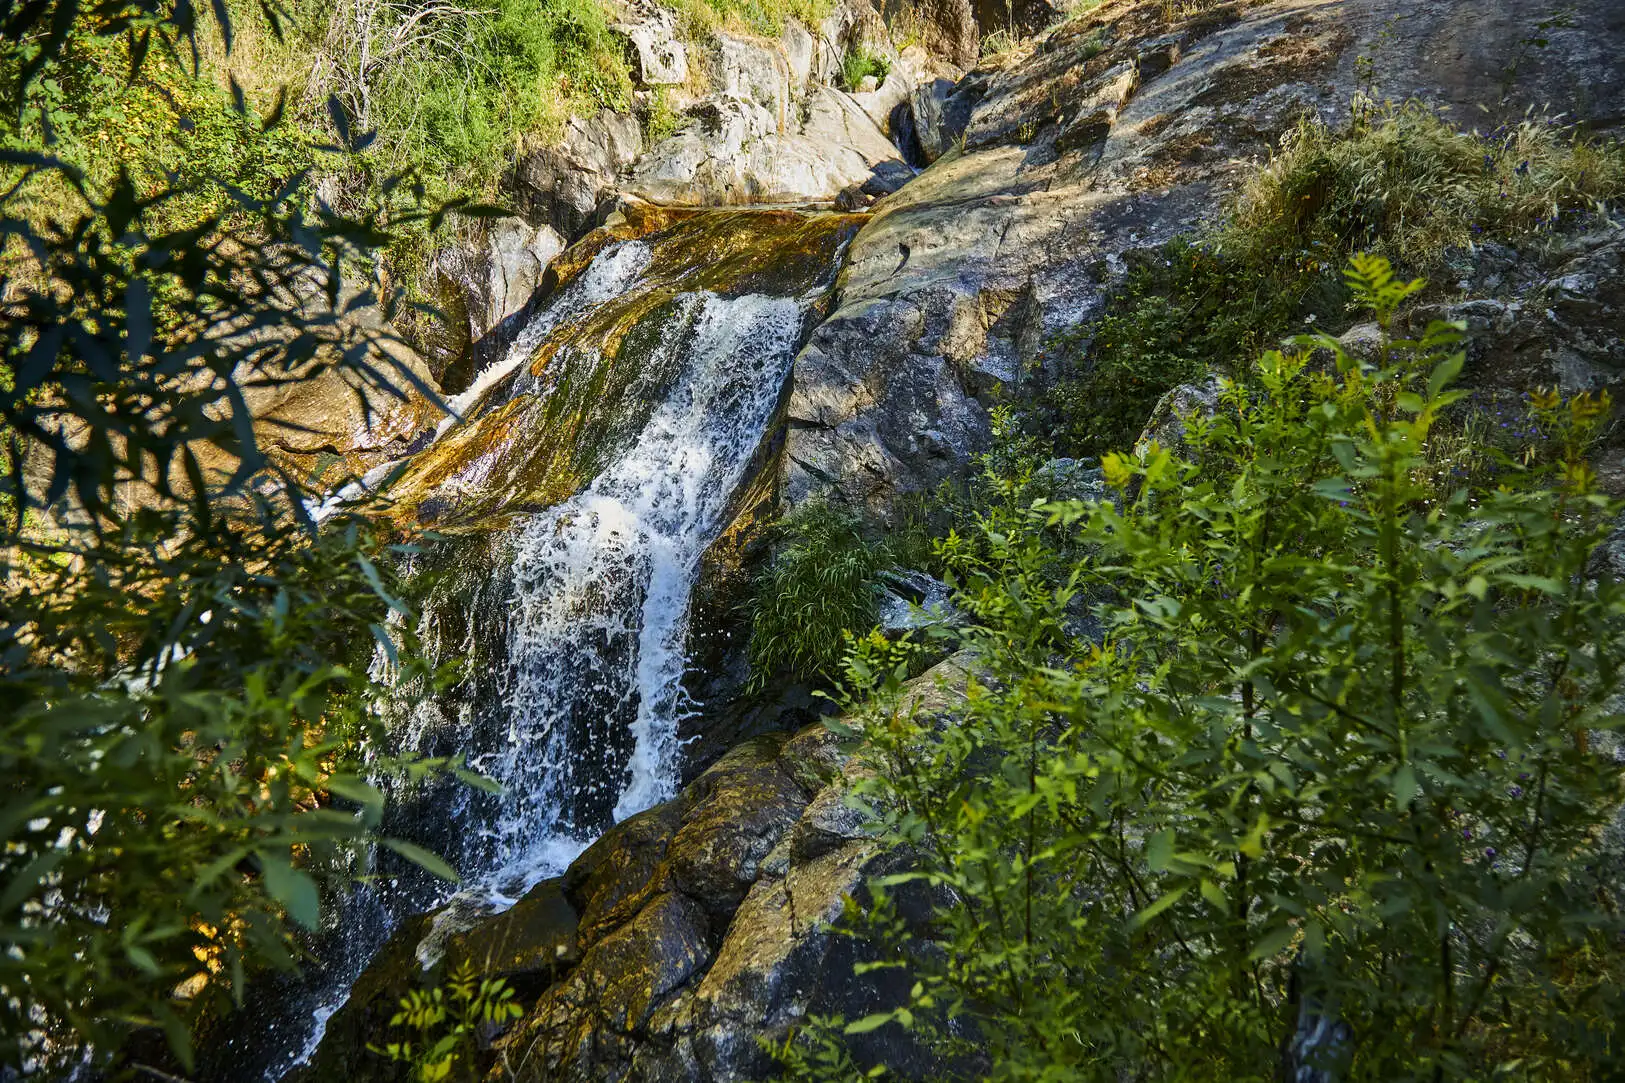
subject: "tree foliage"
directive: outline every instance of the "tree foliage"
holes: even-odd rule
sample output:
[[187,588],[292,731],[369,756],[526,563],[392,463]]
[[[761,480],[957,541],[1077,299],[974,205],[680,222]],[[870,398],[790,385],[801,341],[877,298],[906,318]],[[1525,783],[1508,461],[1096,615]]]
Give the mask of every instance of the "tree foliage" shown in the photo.
[[[188,1060],[190,1021],[256,971],[297,962],[297,931],[320,921],[322,889],[348,877],[354,851],[372,840],[383,797],[362,775],[361,750],[383,687],[367,673],[376,646],[390,665],[422,670],[393,580],[392,556],[405,545],[352,505],[317,525],[308,509],[314,494],[262,451],[248,398],[323,374],[338,374],[366,404],[406,395],[416,379],[362,312],[393,303],[355,273],[391,235],[377,218],[348,219],[307,194],[298,175],[267,197],[216,184],[178,227],[163,208],[198,195],[198,181],[177,176],[147,192],[122,172],[104,187],[48,153],[8,150],[1,156],[15,177],[0,199],[0,431],[5,456],[0,576],[0,1066],[49,1072],[86,1058],[103,1062],[134,1028],[161,1027],[179,1058]],[[197,31],[190,4],[110,4],[91,9],[66,0],[9,11],[8,48],[24,50],[21,85],[44,78],[81,14],[105,37],[122,40],[137,70],[152,49],[181,55]],[[73,194],[67,209],[41,220],[23,194],[45,180]],[[399,851],[447,877],[456,875],[434,856],[397,842]],[[367,772],[437,770],[455,765],[371,763]],[[366,142],[334,109],[347,150]]]
[[[1550,465],[1506,464],[1496,488],[1439,489],[1429,439],[1462,365],[1458,327],[1434,323],[1418,341],[1386,339],[1376,359],[1354,359],[1326,336],[1265,354],[1247,381],[1229,381],[1214,416],[1185,418],[1185,452],[1154,445],[1104,462],[1115,500],[1040,504],[983,519],[976,544],[946,543],[974,627],[959,634],[982,660],[961,718],[917,718],[899,705],[897,657],[862,641],[852,661],[856,678],[891,673],[859,715],[878,772],[865,797],[892,839],[919,854],[919,871],[875,884],[882,895],[907,879],[947,891],[931,951],[901,951],[920,979],[903,1009],[847,1024],[848,1031],[910,1025],[993,1080],[1270,1079],[1309,1069],[1343,1080],[1615,1078],[1621,1066],[1621,861],[1604,840],[1621,802],[1621,773],[1605,748],[1617,739],[1625,596],[1598,553],[1621,508],[1596,492],[1583,452],[1606,402],[1541,396],[1536,408],[1568,418]],[[1398,282],[1381,259],[1357,258],[1348,285],[1383,324],[1418,283]],[[851,1078],[857,1069],[828,1050],[840,1035],[824,1027],[792,1061],[813,1078]],[[883,904],[870,933],[908,940]]]

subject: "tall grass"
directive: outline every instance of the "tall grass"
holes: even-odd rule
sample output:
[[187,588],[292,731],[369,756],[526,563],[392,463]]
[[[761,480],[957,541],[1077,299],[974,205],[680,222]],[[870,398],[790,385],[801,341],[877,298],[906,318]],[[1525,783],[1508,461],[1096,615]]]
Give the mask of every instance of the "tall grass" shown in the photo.
[[750,654],[753,688],[761,689],[769,680],[781,677],[818,683],[832,682],[840,672],[848,632],[862,635],[875,625],[879,589],[876,576],[890,562],[884,547],[864,538],[861,517],[821,502],[797,508],[779,524],[780,546],[774,558],[757,578],[749,608],[751,623]]
[[1625,198],[1625,148],[1591,139],[1558,118],[1529,115],[1521,122],[1486,133],[1462,131],[1429,107],[1415,102],[1359,114],[1345,130],[1307,119],[1290,132],[1276,158],[1250,182],[1217,239],[1221,252],[1256,267],[1288,257],[1336,266],[1353,250],[1376,251],[1419,270],[1437,262],[1448,249],[1491,238],[1509,241],[1556,229],[1568,221],[1607,209]]
[[399,35],[412,13],[367,0],[343,0],[327,34],[328,68],[336,88],[350,97],[353,110],[380,133],[378,152],[394,169],[412,163],[447,187],[490,195],[523,137],[547,141],[558,137],[570,113],[589,113],[601,106],[622,110],[630,108],[632,83],[625,53],[599,0],[506,0],[450,9],[444,17],[412,32],[411,43],[390,63],[370,69],[361,53],[369,44],[359,39],[343,8],[385,7],[389,35]]

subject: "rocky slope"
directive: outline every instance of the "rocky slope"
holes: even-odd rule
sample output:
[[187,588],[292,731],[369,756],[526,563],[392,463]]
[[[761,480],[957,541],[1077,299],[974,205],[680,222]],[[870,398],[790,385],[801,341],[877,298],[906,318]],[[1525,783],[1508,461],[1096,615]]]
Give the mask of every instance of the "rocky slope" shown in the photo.
[[[1020,53],[972,72],[949,90],[935,84],[918,92],[912,104],[922,144],[944,152],[920,177],[883,202],[851,248],[838,310],[818,330],[796,366],[783,478],[791,502],[832,491],[877,511],[897,492],[930,487],[988,441],[988,403],[1004,388],[1058,375],[1044,348],[1051,335],[1098,315],[1131,254],[1200,227],[1304,112],[1338,121],[1359,92],[1434,101],[1470,124],[1482,108],[1516,116],[1531,102],[1608,127],[1625,120],[1625,75],[1598,42],[1625,37],[1625,9],[1595,1],[1576,17],[1590,32],[1565,31],[1544,50],[1519,50],[1518,6],[1372,0],[1278,0],[1261,4],[1221,4],[1170,22],[1157,5],[1110,4],[1059,27]],[[1566,370],[1558,366],[1531,376],[1551,383]]]
[[[659,8],[627,14],[646,87],[678,84],[677,65],[707,70],[710,90],[685,102],[681,129],[651,148],[629,118],[604,113],[575,124],[565,145],[522,159],[513,180],[521,216],[497,222],[443,262],[446,286],[475,337],[495,341],[547,280],[547,255],[600,222],[623,223],[635,204],[878,203],[848,248],[834,306],[793,365],[782,454],[769,471],[784,503],[834,496],[883,516],[898,494],[932,487],[990,441],[990,408],[1012,389],[1061,376],[1049,340],[1098,316],[1131,259],[1205,222],[1305,111],[1335,121],[1361,93],[1435,101],[1463,121],[1519,115],[1528,104],[1585,117],[1599,129],[1625,124],[1625,9],[1610,0],[1577,0],[1575,30],[1556,30],[1546,48],[1528,46],[1533,17],[1518,4],[1441,0],[1288,0],[1210,5],[1170,19],[1165,4],[1108,3],[1000,56],[979,59],[976,44],[993,19],[967,3],[930,3],[919,44],[895,48],[896,13],[848,0],[816,36],[794,28],[774,43],[723,35],[706,56],[660,52]],[[907,860],[869,840],[843,796],[859,766],[818,726],[749,740],[718,760],[671,801],[624,821],[508,913],[463,927],[427,969],[419,965],[429,918],[403,928],[336,1018],[305,1079],[393,1078],[364,1045],[379,1038],[400,994],[466,957],[509,979],[523,993],[526,1016],[487,1043],[492,1079],[744,1080],[769,1069],[757,1038],[775,1039],[808,1013],[866,1014],[897,991],[851,973],[866,948],[827,929],[869,875]],[[1468,379],[1489,394],[1552,383],[1570,389],[1613,386],[1624,379],[1625,231],[1606,227],[1533,256],[1487,246],[1458,258],[1454,298],[1414,315],[1465,318],[1476,333]],[[875,88],[851,94],[830,86],[843,52],[861,42],[888,52],[894,66]],[[949,712],[967,663],[954,659],[915,683],[927,711]],[[931,1067],[924,1051],[889,1047],[884,1058],[905,1079]],[[1625,485],[1625,454],[1613,452],[1603,466]],[[1017,20],[1045,20],[1044,9],[1016,7]]]
[[[492,1043],[488,1055],[492,1080],[747,1080],[770,1074],[772,1061],[756,1039],[779,1037],[810,1013],[859,1015],[899,1004],[908,984],[898,971],[855,977],[852,966],[871,957],[864,943],[831,931],[848,897],[862,898],[867,878],[902,868],[907,858],[867,836],[863,817],[845,798],[863,763],[824,726],[815,724],[796,733],[756,738],[730,751],[673,799],[619,823],[576,859],[562,878],[541,883],[512,909],[491,918],[463,919],[460,932],[428,938],[433,922],[426,917],[403,927],[358,983],[300,1080],[393,1080],[394,1066],[365,1050],[384,1034],[399,997],[467,959],[526,994],[527,1015]],[[962,700],[967,661],[953,657],[912,681],[903,708],[948,719]],[[890,1045],[884,1058],[907,1077],[933,1066],[927,1051]],[[923,899],[903,897],[904,913],[924,917]]]
[[[1625,77],[1610,48],[1625,35],[1625,10],[1607,0],[1585,0],[1573,9],[1573,29],[1555,29],[1535,48],[1533,19],[1514,4],[1466,5],[1459,0],[1284,0],[1196,5],[1195,13],[1169,19],[1167,4],[1108,3],[975,67],[979,36],[1003,22],[980,22],[965,0],[880,12],[866,0],[844,0],[814,35],[794,23],[775,41],[719,33],[703,53],[662,56],[670,13],[651,5],[628,10],[620,26],[638,55],[643,87],[673,94],[680,128],[651,147],[634,116],[605,112],[572,121],[561,144],[529,152],[515,164],[509,195],[520,215],[488,223],[437,258],[436,281],[446,321],[419,343],[449,393],[458,390],[543,282],[547,261],[630,200],[685,206],[840,203],[850,209],[881,200],[850,251],[838,309],[817,332],[797,367],[782,481],[790,502],[830,491],[878,511],[895,493],[929,487],[988,440],[988,404],[1006,388],[1058,375],[1044,347],[1054,332],[1086,322],[1101,309],[1130,255],[1198,227],[1304,112],[1336,122],[1360,93],[1399,100],[1414,96],[1452,110],[1463,124],[1518,115],[1529,105],[1608,129],[1625,120]],[[889,74],[871,90],[839,90],[841,57],[859,48],[890,58]],[[347,416],[330,420],[307,408],[299,417],[340,451],[385,443]],[[1056,14],[1027,3],[1011,9],[1020,25]],[[906,24],[913,41],[899,50],[892,38]]]

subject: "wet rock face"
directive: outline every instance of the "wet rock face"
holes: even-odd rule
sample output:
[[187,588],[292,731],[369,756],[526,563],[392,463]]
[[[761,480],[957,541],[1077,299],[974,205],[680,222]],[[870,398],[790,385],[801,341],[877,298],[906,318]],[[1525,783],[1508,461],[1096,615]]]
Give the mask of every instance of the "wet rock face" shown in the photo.
[[552,262],[545,286],[563,293],[577,285],[572,279],[611,245],[634,239],[648,250],[647,264],[618,293],[574,311],[535,346],[529,360],[464,405],[467,420],[418,454],[392,490],[399,514],[418,514],[443,526],[486,527],[508,513],[551,506],[581,489],[634,440],[689,357],[700,313],[695,297],[701,289],[725,298],[753,295],[796,298],[808,306],[833,283],[837,253],[860,222],[851,216],[790,213],[786,211],[654,211],[645,223],[626,222],[594,233]]
[[[309,1062],[286,1077],[290,1083],[327,1083],[332,1080],[390,1083],[400,1078],[399,1067],[366,1048],[407,1036],[388,1027],[401,999],[414,989],[434,988],[461,965],[471,964],[482,977],[501,978],[525,1001],[536,998],[582,961],[575,910],[565,896],[562,878],[538,883],[508,911],[473,923],[471,927],[441,938],[435,934],[436,917],[424,914],[403,924],[353,987],[346,1003],[328,1020],[324,1039]],[[435,954],[424,964],[425,946],[435,947]]]
[[[540,884],[512,909],[437,941],[430,930],[444,918],[424,916],[407,923],[367,970],[301,1080],[391,1080],[394,1067],[364,1048],[383,1039],[396,1002],[410,987],[435,985],[450,966],[468,958],[519,988],[526,1013],[481,1054],[493,1081],[630,1080],[699,1083],[767,1078],[776,1070],[757,1039],[779,1040],[810,1012],[858,1017],[903,1003],[911,980],[904,969],[857,977],[854,964],[876,959],[876,947],[831,932],[849,896],[863,900],[869,877],[904,869],[909,858],[871,838],[863,815],[849,804],[846,793],[866,769],[820,724],[792,736],[762,737],[735,748],[670,801],[619,823],[579,857],[562,878]],[[964,660],[954,658],[910,683],[922,714],[951,715],[963,700]],[[887,1033],[856,1049],[864,1063],[886,1062],[895,1078],[923,1078],[942,1068],[927,1051]],[[925,921],[933,899],[922,895],[900,898],[905,919]],[[442,959],[426,970],[420,960],[428,943],[444,944]]]
[[[898,494],[930,488],[990,439],[988,410],[999,390],[1030,379],[1050,379],[1043,347],[1055,333],[1095,319],[1122,272],[1124,255],[1199,228],[1305,111],[1335,122],[1345,116],[1369,60],[1387,97],[1418,95],[1470,117],[1508,96],[1507,67],[1532,29],[1531,15],[1518,4],[1469,5],[1460,0],[1277,0],[1257,5],[1225,4],[1170,22],[1157,4],[1115,3],[1055,27],[1033,44],[955,80],[920,81],[909,97],[911,135],[930,168],[875,205],[875,215],[851,245],[838,309],[813,335],[796,366],[782,483],[790,502],[832,497],[883,515]],[[1625,122],[1625,71],[1602,58],[1625,39],[1625,10],[1604,0],[1586,0],[1572,30],[1542,49],[1523,49],[1505,110],[1516,116],[1532,101],[1607,125]],[[1575,348],[1563,354],[1571,380],[1584,380],[1577,358],[1595,355]],[[1402,16],[1402,33],[1386,29]]]

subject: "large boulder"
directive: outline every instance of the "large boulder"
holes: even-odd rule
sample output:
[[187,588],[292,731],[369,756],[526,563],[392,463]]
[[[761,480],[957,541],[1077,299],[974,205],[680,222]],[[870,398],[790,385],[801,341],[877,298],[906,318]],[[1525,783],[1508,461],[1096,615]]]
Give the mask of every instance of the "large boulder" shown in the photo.
[[570,241],[580,238],[596,224],[598,208],[617,191],[619,177],[644,151],[643,134],[636,117],[604,109],[587,118],[571,117],[562,139],[557,144],[531,151],[516,161],[514,187],[520,209],[527,221],[550,226]]
[[462,242],[436,255],[435,270],[457,294],[457,307],[467,321],[469,341],[479,339],[522,308],[535,292],[550,261],[566,247],[565,238],[551,225],[532,226],[522,218],[511,216],[490,221]]
[[676,15],[669,9],[647,0],[630,0],[617,13],[613,28],[627,39],[635,65],[634,76],[642,86],[675,86],[683,84],[689,76],[687,47],[679,36]]
[[900,152],[853,97],[824,85],[806,85],[813,61],[811,44],[788,32],[783,43],[766,43],[725,34],[717,35],[712,77],[716,92],[687,109],[687,122],[676,134],[656,145],[634,167],[621,189],[626,195],[660,204],[688,206],[832,201],[844,188],[869,181],[880,169],[903,167]]
[[883,14],[894,25],[900,17],[907,19],[927,52],[962,68],[973,66],[979,57],[984,29],[993,29],[979,24],[975,8],[970,0],[891,0],[883,7]]
[[509,909],[452,932],[436,931],[443,915],[422,915],[403,923],[354,984],[346,1001],[327,1021],[322,1039],[309,1061],[288,1075],[289,1083],[324,1083],[331,1080],[390,1083],[399,1078],[398,1066],[367,1048],[409,1036],[389,1026],[402,998],[414,990],[432,989],[463,964],[470,964],[482,977],[501,978],[522,998],[530,1001],[552,987],[561,975],[573,972],[583,960],[577,937],[576,913],[564,894],[562,879],[551,879],[536,885]]
[[1607,126],[1625,120],[1625,69],[1607,59],[1625,38],[1625,10],[1607,0],[1583,0],[1572,30],[1553,31],[1546,49],[1527,48],[1535,17],[1516,4],[1467,5],[1463,0],[1277,0],[1254,5],[1226,4],[1171,21],[1158,4],[1111,3],[1051,30],[1030,49],[1003,56],[952,86],[926,82],[911,95],[916,137],[932,167],[882,202],[850,248],[838,310],[813,334],[795,369],[782,481],[790,502],[831,497],[883,513],[898,494],[931,488],[990,441],[990,406],[1022,380],[1053,378],[1045,345],[1054,335],[1097,317],[1125,270],[1124,255],[1200,227],[1304,113],[1340,121],[1375,70],[1382,94],[1425,97],[1476,123],[1480,105],[1514,117],[1533,102]]
[[[385,379],[386,386],[361,380],[352,369],[334,365],[332,355],[323,355],[303,370],[299,379],[254,387],[253,373],[241,372],[244,402],[253,420],[259,449],[279,465],[317,485],[335,486],[392,462],[418,447],[445,413],[437,400],[440,386],[426,359],[407,343],[377,304],[368,303],[357,291],[347,288],[338,298],[346,349],[364,349],[364,360]],[[206,475],[226,474],[237,468],[237,458],[211,445],[201,444],[193,448]],[[288,328],[273,334],[298,334],[304,304],[314,305],[324,319],[330,315],[325,297],[295,298]]]

